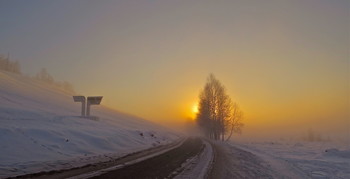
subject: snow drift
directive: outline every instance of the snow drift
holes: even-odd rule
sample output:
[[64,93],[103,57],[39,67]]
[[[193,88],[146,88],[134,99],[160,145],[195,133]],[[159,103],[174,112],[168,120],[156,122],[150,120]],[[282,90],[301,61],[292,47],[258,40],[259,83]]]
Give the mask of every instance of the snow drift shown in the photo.
[[79,117],[80,111],[80,103],[74,103],[71,95],[59,89],[27,77],[0,71],[0,166],[0,178],[42,171],[55,170],[80,166],[90,163],[107,160],[112,157],[118,157],[129,153],[170,142],[178,138],[179,136],[164,129],[157,125],[145,120],[129,115],[114,111],[102,106],[93,106],[92,115],[98,116],[99,120],[93,120]]
[[281,141],[279,142],[253,142],[249,143],[231,142],[230,144],[252,153],[259,157],[268,163],[275,172],[283,178],[350,178],[350,146],[330,141],[316,142],[299,142],[295,143],[291,141]]

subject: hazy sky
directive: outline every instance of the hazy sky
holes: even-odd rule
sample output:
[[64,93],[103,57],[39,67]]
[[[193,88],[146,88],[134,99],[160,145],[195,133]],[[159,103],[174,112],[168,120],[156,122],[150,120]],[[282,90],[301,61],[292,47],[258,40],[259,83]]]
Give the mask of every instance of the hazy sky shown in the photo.
[[256,131],[267,134],[271,131],[303,132],[310,128],[321,130],[328,135],[336,131],[349,134],[349,91],[350,0],[274,0],[186,1],[143,0],[137,1],[94,1],[90,0],[80,1],[25,1],[9,0],[0,2],[0,53],[10,53],[12,58],[20,61],[24,73],[33,75],[44,66],[57,79],[71,82],[79,94],[88,95],[104,95],[103,104],[115,109],[164,123],[180,121],[193,116],[192,106],[196,104],[199,92],[203,86],[209,73],[213,73],[226,87],[233,100],[239,103],[245,114],[246,136],[254,136]]

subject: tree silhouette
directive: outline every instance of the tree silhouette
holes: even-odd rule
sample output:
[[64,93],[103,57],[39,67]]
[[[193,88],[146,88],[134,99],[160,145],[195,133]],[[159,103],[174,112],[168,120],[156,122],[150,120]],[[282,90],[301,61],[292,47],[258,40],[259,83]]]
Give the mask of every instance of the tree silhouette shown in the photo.
[[20,65],[17,60],[14,62],[10,61],[10,59],[9,55],[6,57],[4,57],[4,56],[0,54],[0,70],[2,70],[13,73],[20,74],[21,74],[21,70]]
[[230,133],[226,140],[227,140],[231,137],[233,132],[240,133],[243,126],[242,119],[243,117],[242,112],[236,103],[232,103],[231,99],[226,92],[226,90],[219,80],[217,80],[213,74],[210,74],[204,87],[199,96],[199,110],[196,119],[197,123],[207,137],[212,139],[225,141],[225,133]]

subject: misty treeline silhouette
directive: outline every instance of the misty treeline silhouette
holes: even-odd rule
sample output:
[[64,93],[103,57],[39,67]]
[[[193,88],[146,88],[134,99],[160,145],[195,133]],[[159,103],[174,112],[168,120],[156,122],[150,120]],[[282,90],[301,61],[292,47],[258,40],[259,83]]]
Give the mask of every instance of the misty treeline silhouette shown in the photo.
[[323,137],[320,133],[316,132],[311,128],[309,128],[302,138],[302,140],[309,142],[320,142],[331,141],[330,137],[328,136],[327,138]]
[[34,78],[38,80],[46,83],[47,84],[54,86],[72,94],[76,93],[75,92],[73,86],[69,82],[65,81],[61,82],[62,81],[55,81],[53,77],[49,74],[45,68],[42,68],[40,72],[38,72]]
[[13,73],[20,74],[21,74],[21,70],[19,62],[17,61],[14,62],[10,61],[9,56],[9,54],[6,58],[5,56],[0,54],[0,70],[1,70]]
[[[198,113],[196,117],[197,124],[199,125],[201,129],[207,137],[213,139],[218,140],[229,140],[233,133],[241,133],[242,128],[244,125],[242,121],[243,119],[243,113],[240,109],[237,103],[233,102],[227,93],[225,88],[218,79],[217,80],[213,74],[210,74],[204,87],[199,96],[199,106]],[[225,139],[225,135],[227,135],[226,139]]]
[[[49,74],[45,68],[42,68],[34,77],[30,77],[30,78],[34,78],[36,80],[43,82],[47,84],[55,87],[65,91],[69,93],[74,94],[75,92],[73,87],[69,82],[63,81],[64,82],[59,81],[55,81],[53,77]],[[18,61],[11,61],[9,56],[8,54],[6,58],[4,55],[0,54],[0,70],[6,71],[8,72],[17,74],[22,75],[21,68],[21,67]]]

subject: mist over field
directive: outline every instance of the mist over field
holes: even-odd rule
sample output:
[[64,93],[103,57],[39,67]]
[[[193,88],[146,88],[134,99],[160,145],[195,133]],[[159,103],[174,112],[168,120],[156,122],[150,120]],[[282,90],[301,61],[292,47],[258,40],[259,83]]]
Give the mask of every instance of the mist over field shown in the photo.
[[166,2],[158,1],[148,2],[132,1],[98,3],[94,2],[20,2],[1,2],[0,12],[4,20],[2,24],[0,51],[4,59],[8,57],[14,64],[19,64],[23,75],[34,76],[43,75],[45,80],[67,89],[73,86],[76,93],[82,95],[104,95],[102,104],[116,110],[135,115],[172,128],[183,130],[196,116],[192,109],[198,104],[198,98],[208,76],[211,72],[224,84],[232,100],[238,103],[244,114],[245,127],[241,136],[234,135],[236,140],[291,139],[299,140],[306,137],[311,130],[318,138],[345,141],[349,138],[349,30],[349,2],[340,0],[330,2],[311,0],[306,2],[296,1],[252,1],[236,0],[231,2],[219,3],[210,1]]
[[73,1],[12,0],[0,2],[0,178],[14,177],[31,178],[211,178],[350,178],[350,24],[350,0],[244,0],[216,1],[208,0],[164,1],[160,0],[96,1],[77,0]]

